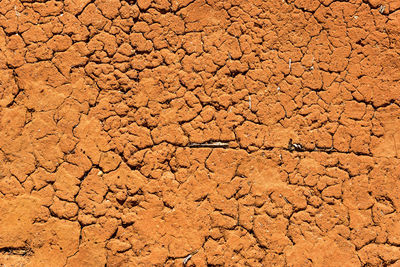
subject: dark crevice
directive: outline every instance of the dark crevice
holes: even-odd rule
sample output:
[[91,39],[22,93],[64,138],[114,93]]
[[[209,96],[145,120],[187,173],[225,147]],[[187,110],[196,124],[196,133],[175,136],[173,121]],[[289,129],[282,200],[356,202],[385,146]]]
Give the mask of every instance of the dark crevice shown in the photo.
[[33,250],[32,252],[31,248],[26,246],[27,247],[6,247],[0,248],[0,254],[16,255],[21,256],[29,256],[33,255]]

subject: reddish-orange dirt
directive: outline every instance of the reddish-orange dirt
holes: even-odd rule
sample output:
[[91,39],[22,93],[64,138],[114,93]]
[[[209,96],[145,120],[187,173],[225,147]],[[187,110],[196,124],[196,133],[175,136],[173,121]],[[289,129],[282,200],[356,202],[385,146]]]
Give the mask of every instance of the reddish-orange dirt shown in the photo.
[[400,91],[400,0],[223,0],[38,0],[0,0],[0,266],[400,266]]

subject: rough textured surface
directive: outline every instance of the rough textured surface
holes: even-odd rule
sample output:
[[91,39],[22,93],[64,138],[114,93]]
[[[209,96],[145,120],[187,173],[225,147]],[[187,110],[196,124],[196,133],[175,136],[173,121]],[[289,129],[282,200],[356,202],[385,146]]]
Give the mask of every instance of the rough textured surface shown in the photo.
[[183,264],[201,266],[396,266],[400,264],[400,66],[400,2],[396,0],[285,0],[281,1],[151,0],[124,1],[114,0],[1,0],[0,9],[0,266],[175,266]]

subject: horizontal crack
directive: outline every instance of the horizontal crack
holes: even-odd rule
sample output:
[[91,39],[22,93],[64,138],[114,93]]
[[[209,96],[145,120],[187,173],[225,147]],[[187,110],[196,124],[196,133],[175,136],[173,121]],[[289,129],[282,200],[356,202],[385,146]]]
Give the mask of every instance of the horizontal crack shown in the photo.
[[0,253],[6,254],[13,255],[27,256],[33,254],[31,248],[27,247],[2,247],[4,248],[0,248]]
[[[329,154],[335,153],[346,154],[350,154],[352,153],[356,155],[363,156],[373,156],[372,154],[352,151],[340,151],[334,148],[318,148],[308,149],[297,143],[292,143],[292,140],[290,140],[288,146],[289,147],[273,147],[275,146],[267,147],[262,147],[258,149],[261,150],[271,150],[275,149],[284,150],[291,152],[299,152],[297,153],[306,152],[323,152]],[[186,146],[186,147],[193,148],[220,148],[241,149],[247,149],[244,147],[238,148],[230,147],[229,144],[230,143],[217,141],[216,142],[200,143],[191,143]]]
[[223,142],[211,142],[209,143],[192,143],[188,145],[188,147],[195,148],[227,148],[229,147],[229,143]]

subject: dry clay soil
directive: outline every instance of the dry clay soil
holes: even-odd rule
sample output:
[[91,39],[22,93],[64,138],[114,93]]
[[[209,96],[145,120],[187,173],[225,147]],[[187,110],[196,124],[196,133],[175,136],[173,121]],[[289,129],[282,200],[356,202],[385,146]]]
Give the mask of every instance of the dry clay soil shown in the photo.
[[400,91],[400,0],[248,0],[125,0],[66,0],[62,1],[2,0],[0,4],[0,266],[183,266],[249,266],[400,266]]

